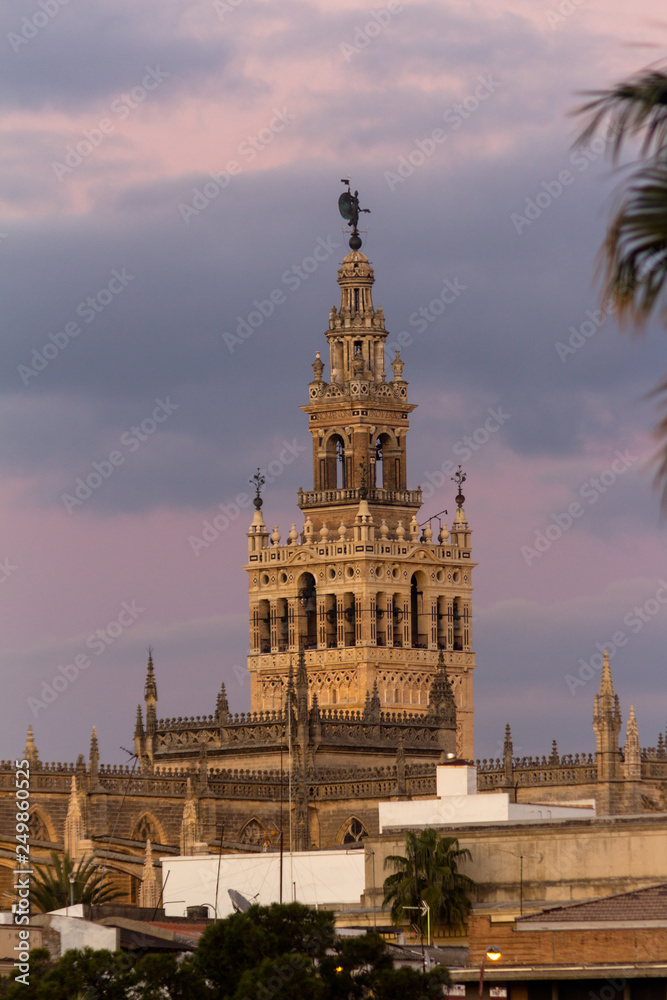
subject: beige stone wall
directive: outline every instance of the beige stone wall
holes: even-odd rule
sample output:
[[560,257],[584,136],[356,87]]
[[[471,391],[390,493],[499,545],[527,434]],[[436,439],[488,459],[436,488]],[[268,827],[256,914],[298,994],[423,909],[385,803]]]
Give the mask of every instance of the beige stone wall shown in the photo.
[[[525,910],[538,908],[543,904],[555,905],[613,894],[667,881],[667,815],[639,817],[618,817],[578,822],[565,821],[540,824],[515,824],[442,829],[443,835],[458,837],[459,845],[471,850],[472,860],[460,868],[477,882],[476,903],[482,906],[504,904],[519,906],[523,855],[523,897]],[[376,852],[376,869],[378,884],[387,854],[404,854],[404,836],[386,835],[373,840],[367,846]]]

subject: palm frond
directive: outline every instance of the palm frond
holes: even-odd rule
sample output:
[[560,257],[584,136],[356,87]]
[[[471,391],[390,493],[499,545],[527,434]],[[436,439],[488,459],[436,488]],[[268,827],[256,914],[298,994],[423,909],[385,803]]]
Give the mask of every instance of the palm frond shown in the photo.
[[660,405],[665,413],[653,432],[659,443],[659,449],[653,460],[655,468],[654,485],[661,493],[661,509],[663,516],[667,518],[667,378],[666,376],[650,394],[650,398],[658,399]]
[[[121,895],[122,892],[104,881],[104,874],[98,870],[94,860],[90,857],[80,859],[75,869],[73,860],[66,851],[61,857],[54,851],[50,852],[51,866],[35,865],[35,876],[31,884],[30,897],[34,905],[42,912],[47,912],[67,906],[72,898],[75,903],[92,904],[109,902]],[[70,875],[75,876],[71,886],[69,879]]]
[[574,115],[588,117],[587,122],[575,141],[576,146],[586,146],[601,130],[609,144],[609,152],[613,162],[617,162],[626,141],[643,134],[641,157],[654,156],[667,142],[667,74],[659,70],[644,70],[631,79],[620,83],[608,90],[590,92],[589,96],[593,98],[575,110]]
[[604,297],[615,303],[620,323],[630,320],[640,330],[655,311],[660,312],[663,322],[667,323],[667,151],[636,169],[631,180],[621,194],[608,228],[605,241],[601,249],[599,270],[604,288]]

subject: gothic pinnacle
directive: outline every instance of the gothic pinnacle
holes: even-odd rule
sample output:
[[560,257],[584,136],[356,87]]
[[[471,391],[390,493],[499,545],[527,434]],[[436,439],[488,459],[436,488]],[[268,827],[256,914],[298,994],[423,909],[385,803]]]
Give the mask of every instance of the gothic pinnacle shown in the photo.
[[140,704],[138,704],[137,709],[135,729],[134,736],[137,737],[142,738],[144,734],[142,712]]
[[157,702],[157,689],[154,671],[152,652],[152,648],[149,646],[148,655],[148,663],[147,672],[144,695],[145,695],[145,699],[151,699]]

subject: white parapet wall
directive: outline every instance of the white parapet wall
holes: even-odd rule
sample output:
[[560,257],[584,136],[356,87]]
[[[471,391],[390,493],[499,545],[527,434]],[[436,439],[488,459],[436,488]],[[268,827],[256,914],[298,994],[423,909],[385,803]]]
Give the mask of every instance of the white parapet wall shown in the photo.
[[595,816],[595,804],[591,799],[576,805],[512,803],[507,792],[493,792],[477,793],[476,768],[468,765],[444,765],[438,767],[436,781],[437,797],[432,799],[419,799],[379,803],[379,828],[381,833],[388,829],[414,828],[523,821],[541,822],[556,819],[587,819]]
[[[228,890],[236,890],[252,903],[267,905],[280,900],[280,855],[276,852],[238,855],[199,855],[183,857],[162,857],[163,896],[165,913],[170,916],[184,916],[188,906],[207,905],[212,917],[216,908],[218,917],[228,916],[233,910]],[[296,901],[311,905],[359,903],[365,887],[365,853],[363,849],[284,852],[283,859],[283,902]],[[216,883],[218,887],[216,902]]]

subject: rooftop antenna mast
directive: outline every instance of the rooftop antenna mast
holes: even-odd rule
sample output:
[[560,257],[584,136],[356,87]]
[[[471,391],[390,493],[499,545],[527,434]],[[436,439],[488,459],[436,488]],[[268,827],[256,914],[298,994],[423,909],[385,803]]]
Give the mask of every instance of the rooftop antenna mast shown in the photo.
[[354,251],[358,251],[363,244],[358,232],[358,222],[360,213],[370,213],[370,209],[360,209],[359,204],[358,191],[351,192],[349,176],[347,179],[341,179],[342,183],[347,185],[347,190],[340,195],[338,202],[339,211],[342,217],[348,225],[352,227],[352,234],[349,240],[349,246]]

